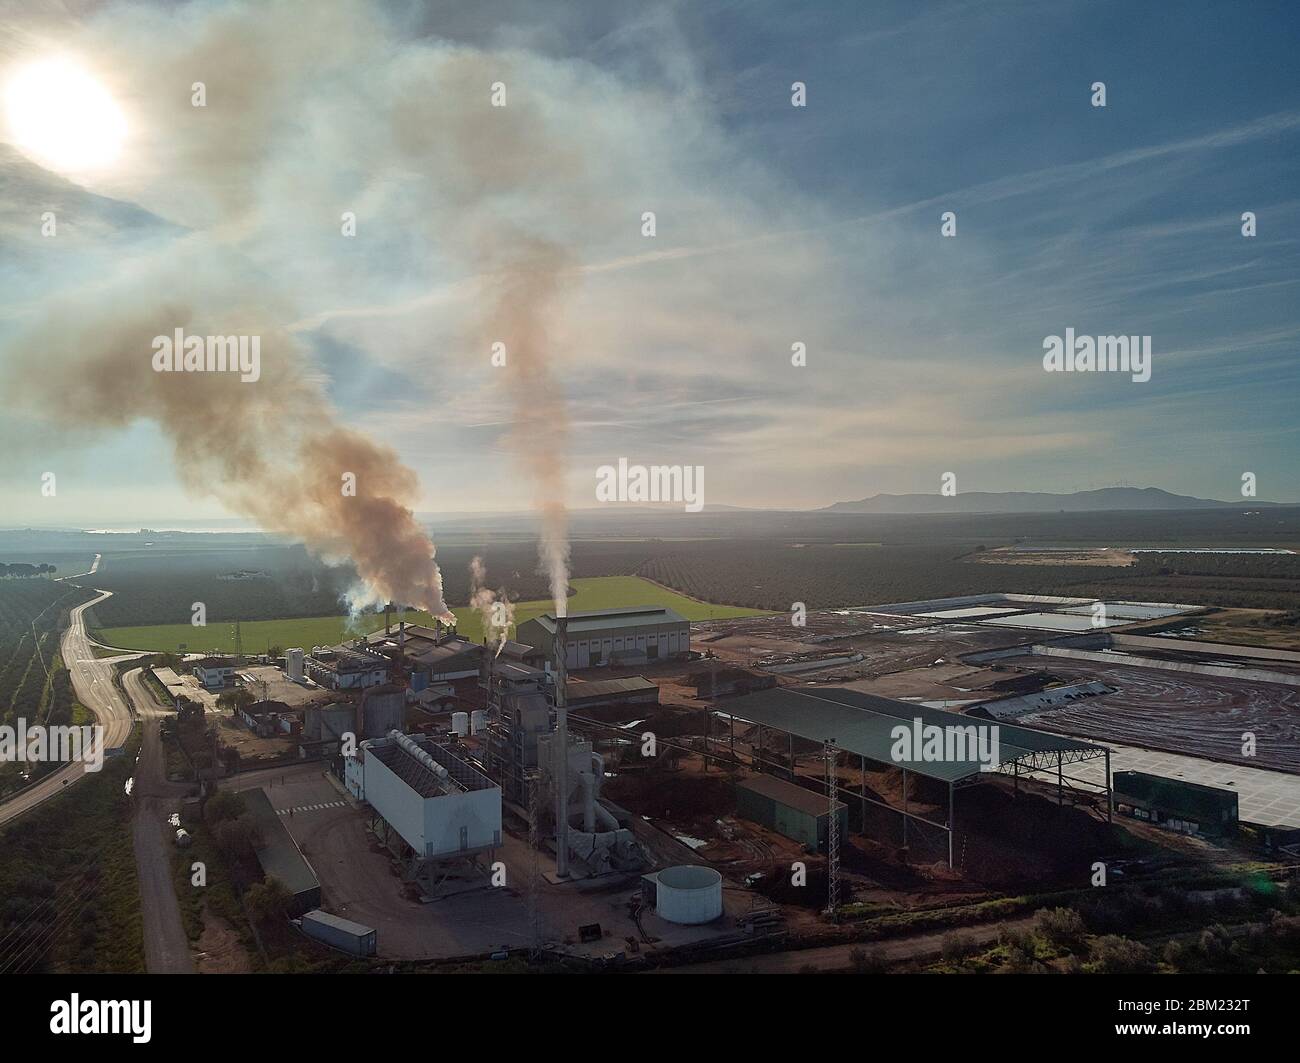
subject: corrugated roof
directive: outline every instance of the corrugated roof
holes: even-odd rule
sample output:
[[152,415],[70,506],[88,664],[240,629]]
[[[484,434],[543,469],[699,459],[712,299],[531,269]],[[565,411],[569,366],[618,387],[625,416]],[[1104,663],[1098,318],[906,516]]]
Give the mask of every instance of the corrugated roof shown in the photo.
[[631,676],[627,677],[588,681],[572,680],[565,685],[568,699],[580,699],[594,697],[600,697],[624,693],[657,692],[657,685],[643,676]]
[[[759,775],[736,783],[738,789],[743,789],[760,794],[788,807],[793,808],[806,814],[816,817],[829,814],[829,802],[827,796],[771,775]],[[843,802],[837,801],[836,806],[838,810],[846,807]]]
[[[668,607],[650,606],[636,606],[599,610],[569,614],[567,630],[570,635],[589,631],[673,623],[688,623],[687,619]],[[552,635],[556,629],[556,617],[548,612],[523,623],[536,622]]]
[[[879,763],[897,765],[915,773],[951,783],[980,773],[980,761],[972,758],[952,761],[894,760],[892,730],[902,722],[921,721],[922,726],[957,727],[991,726],[988,721],[906,702],[900,702],[844,687],[776,687],[727,701],[726,712],[742,720],[776,728],[816,742],[833,741],[838,748]],[[1036,753],[1092,751],[1104,755],[1105,748],[1059,735],[998,723],[998,762],[1005,765]]]
[[273,876],[281,880],[295,896],[320,887],[319,879],[274,808],[264,790],[259,788],[240,792],[249,816],[258,831],[263,844],[254,851],[266,877]]

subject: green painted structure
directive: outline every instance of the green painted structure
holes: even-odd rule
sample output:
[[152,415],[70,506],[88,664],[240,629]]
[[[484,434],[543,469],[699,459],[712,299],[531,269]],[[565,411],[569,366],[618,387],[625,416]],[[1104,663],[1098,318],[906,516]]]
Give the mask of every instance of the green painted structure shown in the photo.
[[1116,808],[1123,813],[1183,832],[1210,835],[1223,835],[1235,832],[1238,826],[1238,794],[1234,791],[1136,771],[1118,771],[1113,773],[1112,787]]
[[[736,783],[737,812],[740,817],[759,824],[818,852],[826,851],[830,812],[827,796],[770,775],[759,775]],[[843,802],[837,802],[836,807],[841,838],[848,832],[847,807]]]

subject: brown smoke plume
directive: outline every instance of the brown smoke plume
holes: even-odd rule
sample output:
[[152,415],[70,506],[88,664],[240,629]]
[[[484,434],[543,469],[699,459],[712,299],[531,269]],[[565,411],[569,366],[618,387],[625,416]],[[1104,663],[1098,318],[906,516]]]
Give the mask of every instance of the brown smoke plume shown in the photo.
[[[232,286],[233,271],[209,273],[202,262],[170,261],[100,292],[88,286],[51,309],[28,333],[6,345],[7,392],[67,427],[67,434],[121,427],[145,419],[154,421],[168,438],[178,473],[191,493],[210,495],[267,530],[292,536],[331,562],[351,561],[360,581],[347,595],[353,611],[393,601],[449,618],[433,544],[413,516],[418,480],[391,449],[339,424],[292,337],[264,323],[282,318]],[[180,327],[189,335],[260,335],[262,379],[250,383],[229,372],[155,372],[151,364],[153,337],[173,334]],[[150,303],[148,291],[168,291],[178,298],[170,304]],[[203,303],[224,308],[219,316],[199,311]],[[189,287],[206,296],[182,299],[179,290]],[[355,495],[345,489],[345,475],[355,479]]]

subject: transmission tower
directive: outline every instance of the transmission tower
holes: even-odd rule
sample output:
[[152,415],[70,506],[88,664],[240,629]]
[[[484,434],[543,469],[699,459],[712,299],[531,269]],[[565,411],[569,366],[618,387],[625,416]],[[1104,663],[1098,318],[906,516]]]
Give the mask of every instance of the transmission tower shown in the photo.
[[234,644],[235,664],[237,669],[242,669],[244,665],[244,660],[242,638],[240,624],[238,617],[235,622],[234,631]]
[[825,764],[825,782],[830,812],[828,824],[827,847],[828,900],[824,914],[832,920],[836,920],[839,903],[839,820],[837,811],[838,801],[837,749],[834,744],[834,739],[827,739],[823,753]]
[[540,772],[534,771],[526,775],[525,782],[528,788],[528,823],[530,854],[530,864],[527,888],[527,913],[530,940],[529,958],[534,961],[540,958],[542,950],[542,937],[539,905],[540,871],[540,819],[542,796]]

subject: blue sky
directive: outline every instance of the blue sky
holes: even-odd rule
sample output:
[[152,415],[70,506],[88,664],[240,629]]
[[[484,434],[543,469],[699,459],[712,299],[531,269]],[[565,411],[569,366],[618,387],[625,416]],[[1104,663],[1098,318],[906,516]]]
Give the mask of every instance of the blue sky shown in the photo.
[[[1260,498],[1300,500],[1295,414],[1300,307],[1300,16],[1292,4],[974,3],[935,4],[571,3],[560,13],[522,4],[389,5],[391,19],[322,62],[293,55],[294,18],[263,5],[101,6],[83,21],[53,19],[42,4],[0,36],[0,76],[52,47],[71,48],[121,99],[134,131],[120,170],[67,181],[0,144],[0,369],[29,371],[51,297],[111,306],[162,298],[172,261],[195,261],[194,275],[251,280],[262,317],[289,337],[343,423],[381,436],[420,475],[420,510],[525,509],[534,497],[512,429],[519,415],[482,352],[493,325],[477,240],[502,228],[561,247],[567,264],[547,316],[547,356],[564,393],[570,429],[562,463],[569,505],[592,506],[595,467],[618,461],[704,465],[708,503],[805,507],[882,492],[937,491],[942,472],[956,471],[959,489],[1064,491],[1124,482],[1219,498],[1235,497],[1243,471],[1257,474]],[[221,516],[230,499],[173,473],[174,439],[150,423],[148,407],[84,430],[51,426],[48,406],[9,394],[0,422],[10,461],[0,474],[9,524]],[[1069,327],[1081,334],[1150,334],[1154,355],[1149,383],[1113,374],[1045,374],[1041,342]],[[486,84],[505,76],[523,119],[500,141],[454,90]],[[208,62],[215,94],[201,125],[155,98]],[[55,253],[32,234],[34,209],[57,198],[69,238]],[[277,63],[273,77],[221,51],[231,41],[265,40]],[[424,96],[411,90],[428,64],[453,57],[467,74]],[[166,40],[171,51],[147,82],[128,73]],[[359,239],[342,243],[335,218],[350,207],[361,215]],[[62,471],[59,499],[39,497],[39,474]],[[140,285],[114,287],[123,261],[140,262]],[[242,62],[240,107],[222,87]],[[790,107],[791,82],[807,83],[808,107]],[[957,212],[957,237],[939,235],[943,211]],[[1257,213],[1258,236],[1241,236],[1241,212]],[[794,341],[808,344],[808,366],[789,365]],[[1107,107],[1090,106],[1092,82],[1106,83]],[[653,240],[639,231],[644,210],[658,215]],[[436,130],[414,156],[408,140]]]

